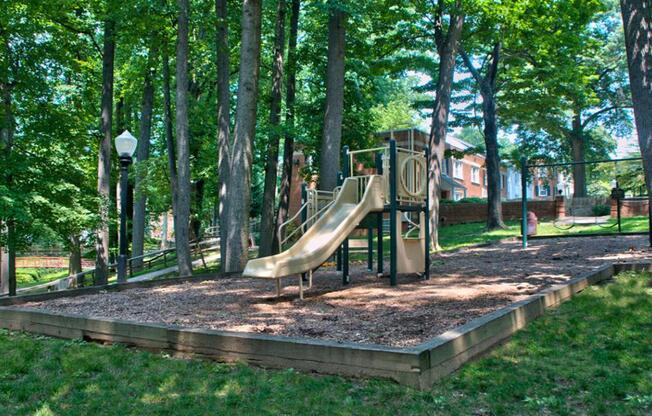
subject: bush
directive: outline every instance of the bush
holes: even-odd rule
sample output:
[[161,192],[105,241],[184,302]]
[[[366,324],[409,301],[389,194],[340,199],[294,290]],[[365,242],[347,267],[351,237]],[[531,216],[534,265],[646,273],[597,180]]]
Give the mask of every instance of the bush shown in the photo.
[[474,197],[466,197],[456,201],[448,199],[444,199],[440,200],[440,203],[445,204],[449,204],[470,203],[487,203],[487,199],[486,198]]
[[464,203],[487,203],[487,199],[486,198],[474,197],[465,197],[467,198],[463,198],[457,202]]
[[599,204],[592,207],[592,212],[594,216],[603,216],[610,215],[611,213],[611,208],[609,205]]

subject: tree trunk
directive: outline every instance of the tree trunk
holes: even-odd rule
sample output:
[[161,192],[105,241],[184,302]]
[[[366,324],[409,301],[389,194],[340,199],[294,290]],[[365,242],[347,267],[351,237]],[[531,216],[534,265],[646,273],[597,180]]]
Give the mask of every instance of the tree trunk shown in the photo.
[[464,50],[460,48],[460,54],[465,64],[478,84],[483,102],[483,132],[486,149],[487,191],[487,229],[491,230],[505,227],[502,216],[501,189],[500,159],[497,134],[496,105],[496,83],[501,47],[501,43],[495,43],[491,55],[490,63],[484,76],[475,68],[471,60]]
[[320,157],[319,180],[319,189],[331,191],[337,186],[337,173],[340,169],[340,148],[341,144],[344,99],[345,49],[346,14],[337,6],[331,2],[328,25],[328,58],[327,69],[325,113]]
[[495,95],[493,89],[489,89],[483,96],[483,109],[484,135],[486,150],[486,166],[488,183],[487,188],[488,208],[487,229],[490,230],[501,228],[505,228],[502,215],[501,190],[500,158],[498,145],[497,134]]
[[650,0],[620,0],[625,37],[630,83],[638,139],[642,157],[650,206],[652,206],[652,14]]
[[[12,66],[12,52],[9,38],[9,34],[5,32],[2,46],[5,54],[5,65],[0,66],[0,98],[1,102],[0,111],[0,157],[4,163],[0,173],[8,189],[12,190],[13,178],[11,170],[13,164],[11,160],[13,148],[16,122],[13,112],[12,105],[12,92],[13,86],[10,82],[10,69]],[[7,239],[6,243],[7,253],[7,258],[3,260],[6,264],[6,269],[0,271],[3,280],[6,280],[6,285],[11,296],[16,295],[16,270],[15,266],[16,252],[15,229],[15,219],[2,213],[0,217],[0,231],[2,233],[3,219],[6,225]],[[1,262],[0,267],[4,267]]]
[[108,18],[104,23],[104,33],[103,56],[101,114],[101,126],[103,136],[99,146],[98,165],[98,182],[97,189],[100,199],[99,217],[101,222],[96,235],[96,257],[95,284],[102,285],[107,283],[108,279],[109,245],[109,215],[110,193],[110,166],[112,138],[113,87],[114,81],[115,35],[115,22]]
[[168,248],[168,213],[164,212],[162,216],[161,231],[161,235],[160,250],[164,250]]
[[283,59],[285,40],[285,27],[286,5],[285,0],[278,0],[274,47],[274,59],[272,73],[272,87],[270,105],[270,140],[266,155],[267,159],[265,169],[264,189],[260,230],[259,257],[271,256],[274,237],[274,216],[278,163],[282,93],[283,73]]
[[[431,243],[433,248],[439,249],[438,236],[440,184],[444,156],[447,127],[451,96],[451,91],[455,65],[455,60],[464,22],[464,14],[451,14],[450,22],[446,37],[441,42],[439,48],[440,63],[432,121],[432,125],[429,140],[429,145],[431,152],[429,171],[430,215],[430,225]],[[455,4],[458,10],[460,5],[459,1]]]
[[486,149],[486,165],[488,180],[488,212],[487,229],[491,230],[505,227],[502,214],[501,189],[500,159],[498,143],[498,133],[496,115],[496,87],[495,87],[500,56],[501,44],[495,43],[492,53],[492,61],[482,89],[483,106],[484,137]]
[[189,240],[190,200],[190,144],[188,118],[188,93],[189,79],[188,75],[189,41],[189,0],[178,0],[179,13],[178,18],[178,32],[176,56],[176,125],[177,147],[177,209],[175,221],[175,237],[179,276],[183,277],[192,275],[192,261]]
[[79,235],[73,235],[69,237],[69,249],[70,251],[69,258],[68,275],[71,276],[82,272],[82,263],[81,240]]
[[229,196],[226,227],[227,237],[226,246],[225,271],[232,272],[243,270],[248,258],[248,239],[251,184],[252,146],[255,132],[260,58],[261,28],[261,15],[262,9],[261,0],[244,0],[241,23],[242,28],[238,90],[231,171],[226,190]]
[[163,49],[163,69],[162,67],[163,79],[164,107],[164,121],[169,177],[171,192],[174,233],[176,237],[178,222],[176,221],[177,203],[177,178],[176,157],[175,142],[173,134],[171,100],[171,95],[169,63],[169,58],[166,46]]
[[277,233],[281,224],[286,221],[289,207],[289,203],[293,165],[294,141],[294,112],[296,93],[296,71],[297,67],[296,58],[296,52],[298,29],[298,22],[300,10],[300,0],[292,0],[291,8],[290,27],[288,46],[288,50],[286,90],[286,121],[283,162],[281,181],[279,195],[279,205],[274,232],[274,236],[272,248],[273,253],[277,253],[280,248]]
[[125,130],[127,130],[124,113],[125,111],[125,104],[124,95],[120,95],[117,102],[115,112],[115,120],[114,127],[115,125],[114,135],[118,135]]
[[[572,122],[572,131],[570,132],[571,152],[573,162],[580,162],[585,161],[585,142],[583,129],[580,116],[579,111],[574,114]],[[586,171],[586,165],[582,164],[573,165],[573,177],[574,197],[583,197],[587,196]]]
[[9,296],[15,296],[17,289],[16,272],[16,257],[17,251],[16,226],[14,218],[9,218],[7,222],[7,241],[8,263],[8,276]]
[[[153,72],[154,60],[154,51],[150,49],[150,55],[148,58],[148,67],[145,74],[139,133],[139,138],[137,150],[137,159],[135,185],[135,197],[132,230],[133,235],[132,246],[132,256],[137,257],[143,255],[146,223],[146,197],[143,185],[147,176],[147,161],[149,157],[149,151],[151,136],[152,117],[154,98]],[[140,270],[143,263],[143,259],[133,260],[132,267],[136,270]]]
[[192,230],[191,239],[194,240],[199,240],[201,236],[201,228],[202,220],[201,222],[203,204],[204,198],[204,187],[205,183],[204,179],[200,179],[195,182],[194,187],[193,198],[193,204],[194,210],[191,220],[191,232]]
[[227,186],[229,182],[231,163],[230,120],[230,93],[229,70],[228,17],[227,0],[216,0],[215,4],[217,21],[216,30],[216,42],[217,52],[216,56],[217,78],[217,117],[218,129],[217,134],[218,156],[218,184],[219,194],[218,211],[221,265],[224,272],[226,263],[227,243],[227,218],[228,202]]

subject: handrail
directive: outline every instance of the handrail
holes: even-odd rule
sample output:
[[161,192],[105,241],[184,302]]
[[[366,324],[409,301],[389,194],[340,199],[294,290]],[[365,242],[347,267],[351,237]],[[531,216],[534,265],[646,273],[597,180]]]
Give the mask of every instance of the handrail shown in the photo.
[[423,151],[419,151],[403,148],[397,147],[397,152],[411,153],[412,154],[422,155],[424,154]]
[[296,233],[300,230],[304,232],[303,227],[306,223],[310,223],[312,220],[320,215],[328,208],[333,204],[334,200],[329,202],[323,207],[316,212],[303,223],[302,222],[302,226],[298,227],[287,236],[286,237],[286,238],[281,241],[280,246],[281,247]]
[[386,150],[390,147],[386,146],[382,146],[384,147],[378,147],[374,148],[349,151],[348,153],[351,154],[357,154],[369,152],[373,152],[381,150]]
[[296,220],[296,219],[301,213],[304,209],[306,209],[309,204],[311,204],[311,201],[306,201],[292,217],[283,223],[279,226],[277,234],[277,238],[279,242],[279,246],[282,247],[282,244],[288,239],[284,240],[281,238],[282,234],[282,230],[288,225]]

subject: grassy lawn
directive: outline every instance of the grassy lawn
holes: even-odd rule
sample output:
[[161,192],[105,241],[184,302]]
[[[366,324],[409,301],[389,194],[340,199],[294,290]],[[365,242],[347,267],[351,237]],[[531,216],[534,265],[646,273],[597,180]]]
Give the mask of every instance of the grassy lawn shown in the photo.
[[0,369],[0,415],[71,415],[104,414],[118,415],[199,414],[395,415],[410,414],[491,415],[590,414],[637,415],[652,413],[652,308],[652,274],[627,274],[619,275],[613,284],[589,288],[573,300],[550,312],[485,357],[468,365],[430,390],[422,392],[381,380],[349,380],[338,377],[309,375],[290,370],[272,371],[240,365],[227,365],[198,360],[180,360],[118,346],[106,347],[79,341],[66,341],[6,331],[0,331],[0,349],[4,357]]
[[48,268],[19,268],[16,272],[17,287],[22,288],[29,287],[53,281],[68,276],[68,269]]
[[[489,232],[485,230],[485,223],[474,223],[454,225],[442,227],[439,232],[440,244],[443,250],[451,250],[475,244],[499,240],[504,238],[520,236],[520,221],[506,221],[507,228],[502,230],[496,230]],[[610,220],[608,224],[576,225],[569,229],[559,229],[568,227],[563,225],[555,226],[552,221],[539,222],[538,227],[538,235],[544,236],[560,236],[578,234],[585,234],[617,232],[617,226],[609,228],[604,228],[615,223],[615,220]],[[648,229],[648,217],[622,218],[622,228],[623,232],[646,232]]]

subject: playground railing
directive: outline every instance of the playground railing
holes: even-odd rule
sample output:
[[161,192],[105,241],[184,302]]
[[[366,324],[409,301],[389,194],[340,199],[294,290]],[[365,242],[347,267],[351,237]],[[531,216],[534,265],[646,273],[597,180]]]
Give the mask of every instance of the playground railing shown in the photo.
[[[279,243],[279,247],[282,247],[296,235],[305,233],[321,216],[334,202],[341,188],[337,186],[334,191],[310,190],[307,191],[306,201],[292,217],[280,225],[277,236]],[[302,218],[301,223],[284,237],[284,233],[290,224],[295,223],[298,218]],[[301,215],[305,210],[305,218]]]
[[364,154],[382,152],[382,154],[387,154],[389,147],[387,146],[381,146],[383,147],[378,147],[366,149],[356,150],[347,150],[348,158],[348,168],[349,172],[348,172],[347,177],[354,176],[354,160],[356,156]]

